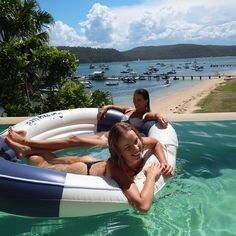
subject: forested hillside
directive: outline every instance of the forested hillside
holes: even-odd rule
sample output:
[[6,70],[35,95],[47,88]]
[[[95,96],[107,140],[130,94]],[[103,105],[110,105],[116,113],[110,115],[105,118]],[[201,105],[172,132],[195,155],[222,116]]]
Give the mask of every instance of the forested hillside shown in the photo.
[[79,60],[79,63],[94,63],[105,62],[122,61],[126,61],[131,60],[128,56],[123,53],[119,52],[118,50],[112,49],[93,48],[85,47],[58,47],[58,49],[64,50],[68,50],[72,53],[76,55],[76,56]]
[[124,52],[124,54],[128,56],[134,60],[141,59],[141,60],[160,59],[164,59],[185,58],[206,57],[227,56],[236,56],[236,46],[226,46],[204,45],[182,44],[177,44],[179,45],[156,46],[140,47]]
[[236,56],[236,46],[229,46],[207,45],[181,44],[176,45],[156,46],[150,46],[138,47],[130,50],[124,51],[120,51],[113,49],[94,48],[84,47],[58,47],[58,49],[65,49],[76,55],[79,60],[79,63],[92,63],[121,61],[136,60],[140,59],[141,60],[164,59],[187,58],[205,57],[230,56]]

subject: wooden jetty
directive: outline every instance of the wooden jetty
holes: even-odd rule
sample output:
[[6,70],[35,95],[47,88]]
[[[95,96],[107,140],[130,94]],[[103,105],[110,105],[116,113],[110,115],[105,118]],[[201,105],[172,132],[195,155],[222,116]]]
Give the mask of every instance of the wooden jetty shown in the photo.
[[123,75],[115,76],[110,76],[110,80],[112,78],[119,80],[121,80],[125,78],[132,78],[136,80],[162,80],[191,80],[200,79],[198,80],[207,79],[214,79],[223,77],[234,78],[236,77],[236,75],[171,75],[162,74],[158,75],[138,75],[134,76],[130,75],[122,76]]

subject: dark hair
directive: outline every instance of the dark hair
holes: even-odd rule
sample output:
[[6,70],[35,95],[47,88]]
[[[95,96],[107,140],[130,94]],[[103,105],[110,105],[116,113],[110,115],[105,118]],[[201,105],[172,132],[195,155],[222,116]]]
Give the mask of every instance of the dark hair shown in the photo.
[[145,89],[138,89],[134,91],[134,95],[137,94],[142,95],[143,98],[148,101],[146,107],[145,106],[146,112],[150,112],[151,111],[150,106],[150,101],[149,92]]
[[111,159],[115,165],[116,165],[122,168],[124,164],[123,159],[121,155],[120,151],[118,147],[118,143],[120,138],[126,133],[131,130],[133,130],[136,134],[140,140],[143,145],[143,143],[142,138],[136,128],[128,123],[123,122],[119,122],[114,125],[109,132],[108,143]]

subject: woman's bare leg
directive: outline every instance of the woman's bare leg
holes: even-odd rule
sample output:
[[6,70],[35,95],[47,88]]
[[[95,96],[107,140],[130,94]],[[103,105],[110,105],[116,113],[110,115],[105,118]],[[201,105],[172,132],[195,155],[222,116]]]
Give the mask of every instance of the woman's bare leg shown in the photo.
[[49,150],[42,149],[32,148],[28,146],[15,142],[8,137],[5,138],[6,142],[16,153],[18,158],[20,159],[24,157],[25,156],[35,155],[40,156],[46,161],[50,164],[71,164],[79,162],[97,161],[97,159],[95,157],[91,156],[85,156],[81,157],[77,156],[72,156],[56,157],[56,155]]
[[[51,152],[47,150],[43,149],[32,148],[28,146],[20,144],[20,143],[15,142],[8,137],[7,138],[6,136],[5,141],[9,146],[10,147],[15,151],[18,158],[20,159],[24,157],[25,156],[31,155],[35,154],[48,156],[49,160],[50,159],[54,157],[56,156]],[[51,155],[51,157],[49,158],[49,152]]]
[[70,164],[53,164],[45,160],[44,157],[36,155],[33,155],[29,157],[30,162],[34,165],[44,168],[50,169],[57,170],[70,173],[81,174],[86,175],[87,173],[87,167],[85,163],[81,162],[77,162]]
[[97,135],[91,136],[86,136],[80,137],[75,135],[71,135],[62,139],[46,140],[33,140],[22,137],[13,130],[11,129],[9,132],[8,136],[13,140],[24,145],[36,148],[46,149],[49,150],[53,150],[53,151],[62,149],[66,148],[77,147],[86,147],[88,148],[96,146],[105,146],[107,145],[107,141],[99,138],[101,137]]
[[81,156],[83,157],[77,156],[62,156],[64,157],[60,157],[47,159],[51,164],[72,164],[78,162],[84,162],[82,163],[87,162],[95,161],[99,160],[92,156]]
[[[20,131],[14,131],[16,134],[22,138],[25,138],[27,133],[27,132],[23,130],[18,130]],[[2,135],[0,136],[1,138],[5,138],[8,134],[6,135]],[[12,129],[12,127],[10,127],[9,129],[8,127],[8,133],[10,129],[11,131]]]

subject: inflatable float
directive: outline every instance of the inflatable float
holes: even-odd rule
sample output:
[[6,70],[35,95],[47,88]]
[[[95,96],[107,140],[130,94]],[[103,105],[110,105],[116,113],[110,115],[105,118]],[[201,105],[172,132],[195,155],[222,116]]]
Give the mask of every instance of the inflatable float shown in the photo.
[[[0,158],[0,211],[23,216],[46,217],[72,217],[96,215],[124,210],[131,207],[122,191],[114,180],[103,177],[80,175],[45,169],[16,161],[15,153],[4,143],[2,138],[0,146],[2,155]],[[58,138],[64,137],[71,134],[81,135],[85,133],[94,133],[109,130],[113,124],[122,120],[123,114],[114,110],[109,110],[105,118],[98,122],[97,118],[98,108],[79,108],[75,109],[51,112],[36,116],[13,126],[13,130],[26,130],[28,138],[39,140]],[[161,129],[155,121],[149,121],[144,123],[139,131],[144,135],[157,138],[164,146],[168,162],[175,168],[178,142],[176,134],[170,123],[166,129]],[[135,181],[141,191],[145,180],[145,175],[142,171],[135,176]],[[155,195],[165,184],[166,180],[161,176],[156,182],[155,191]],[[158,161],[156,157],[150,153],[145,166]],[[7,134],[7,130],[1,134]]]

